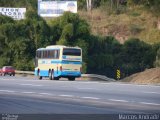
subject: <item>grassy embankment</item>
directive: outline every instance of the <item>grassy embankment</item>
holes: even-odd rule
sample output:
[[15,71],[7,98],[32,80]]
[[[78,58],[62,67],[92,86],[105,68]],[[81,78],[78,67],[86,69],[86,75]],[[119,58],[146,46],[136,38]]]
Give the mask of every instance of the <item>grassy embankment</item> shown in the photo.
[[154,68],[146,70],[143,72],[137,73],[123,79],[122,82],[127,82],[139,84],[160,84],[160,68]]
[[86,20],[87,20],[91,27],[92,33],[96,35],[103,35],[101,36],[111,35],[115,36],[116,39],[120,41],[120,43],[124,43],[128,38],[136,37],[137,38],[151,44],[155,43],[160,42],[160,27],[159,30],[157,26],[158,24],[158,18],[151,13],[147,11],[140,7],[138,7],[136,8],[127,10],[127,11],[122,14],[117,15],[115,14],[107,14],[107,10],[103,9],[96,9],[92,10],[92,12],[81,11],[79,10],[78,12],[80,16]]

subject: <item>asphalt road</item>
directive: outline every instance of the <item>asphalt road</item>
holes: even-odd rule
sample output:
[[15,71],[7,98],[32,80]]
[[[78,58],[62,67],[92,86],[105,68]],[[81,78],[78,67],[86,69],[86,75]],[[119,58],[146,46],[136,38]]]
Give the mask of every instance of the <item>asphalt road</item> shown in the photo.
[[0,76],[0,113],[23,114],[118,114],[122,113],[133,114],[137,114],[160,113],[160,86],[144,85],[139,85],[125,84],[114,82],[107,82],[89,81],[83,80],[73,81],[59,80],[59,81],[44,79],[46,80],[39,80],[33,77],[20,77]]

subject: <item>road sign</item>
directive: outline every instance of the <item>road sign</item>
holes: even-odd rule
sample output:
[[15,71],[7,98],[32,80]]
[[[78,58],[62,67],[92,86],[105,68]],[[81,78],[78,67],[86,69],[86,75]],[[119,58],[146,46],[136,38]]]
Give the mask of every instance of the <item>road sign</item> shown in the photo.
[[118,68],[116,72],[117,72],[117,79],[119,80],[121,77],[121,72]]

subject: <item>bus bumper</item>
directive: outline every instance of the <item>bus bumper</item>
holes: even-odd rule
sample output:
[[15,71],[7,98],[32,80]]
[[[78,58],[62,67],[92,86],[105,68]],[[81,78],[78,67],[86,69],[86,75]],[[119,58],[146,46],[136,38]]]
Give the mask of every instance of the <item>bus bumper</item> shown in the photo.
[[66,77],[70,76],[75,77],[81,77],[81,72],[77,71],[61,71],[61,77]]

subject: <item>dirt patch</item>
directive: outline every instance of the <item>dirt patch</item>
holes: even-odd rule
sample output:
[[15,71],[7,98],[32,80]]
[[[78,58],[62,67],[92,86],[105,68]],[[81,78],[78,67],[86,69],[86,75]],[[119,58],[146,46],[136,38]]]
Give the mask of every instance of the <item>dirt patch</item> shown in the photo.
[[148,69],[143,72],[137,73],[132,75],[128,77],[123,79],[122,82],[128,82],[140,84],[160,84],[160,68],[151,68],[153,69]]

